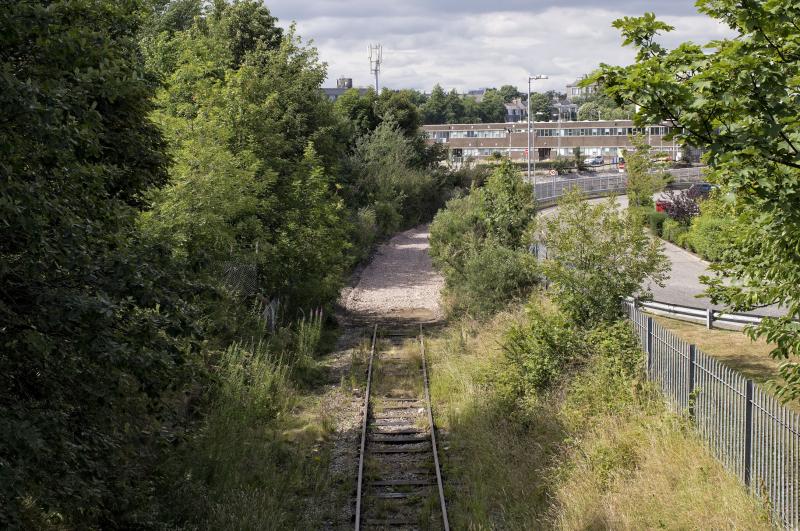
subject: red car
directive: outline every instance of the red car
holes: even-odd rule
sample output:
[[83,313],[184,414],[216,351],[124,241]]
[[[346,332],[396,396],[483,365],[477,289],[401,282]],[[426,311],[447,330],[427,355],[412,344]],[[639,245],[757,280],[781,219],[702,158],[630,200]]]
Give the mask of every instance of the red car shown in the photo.
[[666,212],[666,209],[669,204],[669,201],[661,199],[659,199],[655,201],[655,208],[657,212]]

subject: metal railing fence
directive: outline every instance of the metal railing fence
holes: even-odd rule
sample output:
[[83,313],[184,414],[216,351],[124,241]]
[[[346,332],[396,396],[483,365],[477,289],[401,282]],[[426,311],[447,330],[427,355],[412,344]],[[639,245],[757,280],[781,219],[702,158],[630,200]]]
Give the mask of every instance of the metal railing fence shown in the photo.
[[637,308],[634,302],[624,301],[623,307],[647,357],[646,372],[649,379],[659,384],[673,409],[692,418],[700,434],[712,451],[728,470],[737,475],[752,493],[768,502],[776,523],[787,529],[800,529],[800,415],[786,407],[754,383],[673,334]]
[[707,308],[695,307],[653,300],[645,301],[627,297],[626,301],[635,303],[637,307],[642,308],[651,313],[686,321],[704,324],[710,329],[715,327],[741,330],[747,326],[760,324],[763,320],[770,316],[741,313],[733,313]]
[[[608,193],[617,193],[624,192],[627,187],[627,174],[616,174],[586,177],[571,179],[551,180],[545,176],[541,182],[538,178],[535,187],[535,195],[538,205],[543,206],[553,203],[569,190],[576,188],[590,196]],[[669,170],[673,180],[670,186],[679,187],[702,181],[703,177],[703,167],[692,167]]]

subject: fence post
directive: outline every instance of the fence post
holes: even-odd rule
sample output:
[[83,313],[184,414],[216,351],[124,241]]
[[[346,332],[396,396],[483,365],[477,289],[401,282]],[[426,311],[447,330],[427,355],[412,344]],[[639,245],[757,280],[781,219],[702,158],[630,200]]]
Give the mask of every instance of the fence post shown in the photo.
[[695,413],[695,408],[693,394],[695,387],[695,375],[696,345],[690,343],[689,347],[688,374],[688,392],[687,401],[689,414],[690,418],[694,419]]
[[646,345],[647,361],[646,368],[648,376],[651,374],[652,363],[653,337],[653,321],[652,317],[647,317],[647,330]]
[[745,408],[745,427],[744,461],[744,482],[747,487],[751,487],[752,471],[752,443],[753,421],[753,394],[754,388],[753,381],[749,379],[746,382],[746,391],[745,396],[746,401]]
[[712,329],[714,317],[714,310],[711,308],[707,308],[706,311],[706,321],[707,329]]

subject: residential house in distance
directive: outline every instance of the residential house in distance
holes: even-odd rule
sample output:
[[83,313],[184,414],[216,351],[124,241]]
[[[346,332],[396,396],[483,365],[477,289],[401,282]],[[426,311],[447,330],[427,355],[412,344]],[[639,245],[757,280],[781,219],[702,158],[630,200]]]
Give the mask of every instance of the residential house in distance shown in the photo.
[[[330,101],[334,101],[347,91],[353,88],[353,83],[352,78],[340,77],[342,78],[337,79],[337,88],[322,88],[323,93],[327,96]],[[358,87],[359,94],[363,96],[369,89]]]
[[587,77],[583,75],[583,78],[577,80],[572,83],[568,84],[565,91],[566,92],[567,100],[571,101],[576,98],[585,96],[596,93],[598,89],[596,82],[589,85],[590,86],[582,87],[578,86],[581,81]]
[[480,89],[469,90],[464,96],[474,99],[478,104],[482,101],[487,90],[485,87]]
[[522,98],[515,98],[510,102],[505,104],[506,112],[506,122],[510,123],[514,123],[527,120],[527,103],[523,103]]

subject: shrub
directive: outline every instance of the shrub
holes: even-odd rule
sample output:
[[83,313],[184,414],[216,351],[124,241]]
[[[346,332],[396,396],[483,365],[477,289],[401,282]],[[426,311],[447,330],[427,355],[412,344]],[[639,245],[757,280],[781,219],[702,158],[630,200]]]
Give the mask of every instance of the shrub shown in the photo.
[[526,251],[510,249],[494,242],[486,242],[469,255],[464,264],[462,273],[452,285],[452,292],[455,297],[453,308],[456,313],[465,313],[475,315],[485,315],[498,311],[510,301],[525,296],[538,281],[536,258]]
[[720,260],[727,246],[724,236],[725,230],[733,223],[727,219],[716,218],[711,215],[701,215],[694,219],[685,236],[685,240],[692,250],[697,253],[705,259],[711,261],[716,261]]
[[663,225],[668,216],[665,212],[658,212],[653,210],[648,212],[646,217],[649,227],[652,232],[658,236],[661,236],[663,229]]
[[587,333],[586,342],[593,352],[586,369],[577,374],[570,384],[570,389],[564,404],[564,411],[574,428],[585,424],[593,417],[603,414],[611,414],[618,413],[635,402],[637,388],[643,375],[643,355],[637,339],[626,321],[618,321],[610,325],[597,328]]
[[665,209],[670,218],[675,220],[684,225],[688,225],[694,217],[700,213],[700,208],[696,199],[697,195],[694,193],[682,192],[678,192],[670,190],[666,194],[666,198],[667,204]]
[[503,401],[523,411],[537,402],[539,395],[557,382],[558,378],[574,360],[584,357],[587,348],[580,331],[568,316],[555,309],[544,309],[539,305],[539,301],[533,301],[526,309],[527,323],[512,326],[506,334],[502,344],[504,353],[505,364],[498,374],[500,389]]
[[449,292],[453,297],[451,308],[456,312],[484,314],[497,310],[507,301],[522,296],[536,283],[535,260],[527,251],[527,234],[534,215],[531,186],[524,183],[512,164],[504,160],[495,170],[483,188],[473,188],[468,196],[449,201],[445,209],[437,214],[431,227],[431,256],[434,263],[444,274]]
[[596,205],[587,203],[579,192],[571,192],[561,201],[559,211],[544,221],[540,237],[548,249],[548,258],[542,266],[544,273],[550,281],[554,300],[578,325],[589,326],[597,322],[616,319],[620,312],[619,300],[640,290],[645,279],[661,285],[669,266],[658,241],[649,237],[641,225],[641,220],[630,212],[622,213],[613,198]]
[[682,244],[678,241],[680,237],[688,232],[688,228],[677,221],[672,219],[666,219],[662,226],[662,237],[671,242],[681,245]]

